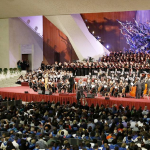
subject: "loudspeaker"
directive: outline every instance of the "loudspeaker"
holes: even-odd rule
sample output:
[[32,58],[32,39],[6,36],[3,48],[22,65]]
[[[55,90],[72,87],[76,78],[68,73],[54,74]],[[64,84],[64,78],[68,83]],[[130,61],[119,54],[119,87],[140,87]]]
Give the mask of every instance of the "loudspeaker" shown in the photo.
[[105,100],[110,100],[110,97],[105,97]]
[[93,94],[87,94],[87,98],[94,98],[96,96]]
[[23,92],[26,93],[28,93],[28,91]]
[[42,94],[42,90],[38,90],[38,94]]
[[45,95],[52,95],[52,92],[48,91],[45,91]]

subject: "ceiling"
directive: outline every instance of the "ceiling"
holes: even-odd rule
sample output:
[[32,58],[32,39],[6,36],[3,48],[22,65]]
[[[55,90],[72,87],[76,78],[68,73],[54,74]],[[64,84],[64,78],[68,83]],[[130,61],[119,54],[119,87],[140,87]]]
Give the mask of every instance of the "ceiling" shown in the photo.
[[149,10],[150,8],[150,0],[112,0],[63,0],[0,0],[0,18],[20,17],[23,16],[29,16],[46,15],[44,16],[57,15],[74,14],[85,13],[109,12],[122,11],[141,10]]

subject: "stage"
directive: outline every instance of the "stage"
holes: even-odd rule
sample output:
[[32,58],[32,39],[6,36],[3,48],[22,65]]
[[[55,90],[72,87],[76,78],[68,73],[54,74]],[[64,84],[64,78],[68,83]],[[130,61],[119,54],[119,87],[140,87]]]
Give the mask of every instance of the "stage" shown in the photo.
[[[76,94],[75,93],[67,94],[60,94],[56,93],[52,95],[40,95],[36,92],[35,92],[27,86],[16,86],[18,87],[14,87],[0,88],[0,95],[2,95],[4,99],[5,97],[10,98],[14,98],[17,100],[21,99],[21,100],[25,102],[29,102],[36,101],[34,102],[46,101],[44,102],[51,101],[49,102],[53,101],[58,102],[58,100],[61,104],[66,103],[67,103],[68,100],[70,103],[77,102],[76,98]],[[102,104],[107,105],[105,104],[109,104],[109,106],[112,106],[113,104],[117,104],[118,107],[121,103],[124,107],[128,105],[129,105],[130,109],[133,105],[134,106],[138,109],[141,106],[143,109],[145,105],[146,106],[150,109],[150,101],[146,96],[144,99],[126,98],[122,98],[110,97],[110,100],[105,100],[105,97],[100,96],[93,98],[86,98],[86,100],[89,106],[92,104],[96,105],[97,104],[101,105]],[[28,91],[28,93],[23,93],[26,91]]]

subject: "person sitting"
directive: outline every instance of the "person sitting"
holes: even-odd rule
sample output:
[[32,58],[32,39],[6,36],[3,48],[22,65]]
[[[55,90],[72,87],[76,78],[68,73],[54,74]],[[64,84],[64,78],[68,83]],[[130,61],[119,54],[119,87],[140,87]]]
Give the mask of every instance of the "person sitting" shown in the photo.
[[117,146],[117,141],[118,140],[114,139],[112,140],[112,144],[109,145],[110,150],[113,150],[117,148],[115,147],[119,148],[118,144]]

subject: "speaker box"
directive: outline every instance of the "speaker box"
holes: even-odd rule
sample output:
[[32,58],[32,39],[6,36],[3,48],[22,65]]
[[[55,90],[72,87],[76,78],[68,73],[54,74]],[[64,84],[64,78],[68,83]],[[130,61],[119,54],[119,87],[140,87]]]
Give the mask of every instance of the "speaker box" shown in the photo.
[[45,91],[45,95],[52,95],[52,92],[48,91]]
[[87,94],[87,98],[94,98],[96,96],[93,94]]
[[26,93],[28,93],[28,91],[23,92]]
[[110,100],[110,97],[106,96],[108,97],[105,97],[105,100]]
[[38,94],[42,94],[42,90],[38,90]]

